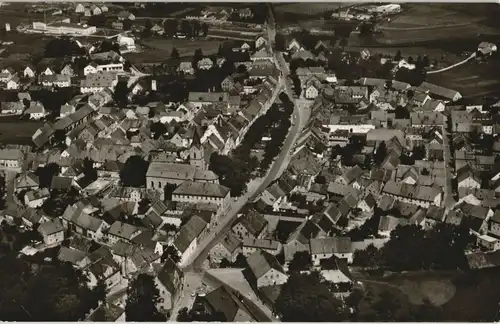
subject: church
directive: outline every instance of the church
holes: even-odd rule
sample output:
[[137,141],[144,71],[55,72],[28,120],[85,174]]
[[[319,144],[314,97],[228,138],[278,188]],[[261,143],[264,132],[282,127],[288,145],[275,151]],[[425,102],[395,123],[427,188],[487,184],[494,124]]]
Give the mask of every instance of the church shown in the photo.
[[189,151],[189,164],[161,162],[152,162],[149,166],[146,176],[147,182],[147,189],[154,189],[163,192],[164,188],[169,184],[178,186],[187,181],[217,184],[219,183],[217,175],[208,169],[208,165],[204,158],[204,149],[201,143],[200,129],[195,129],[192,142]]

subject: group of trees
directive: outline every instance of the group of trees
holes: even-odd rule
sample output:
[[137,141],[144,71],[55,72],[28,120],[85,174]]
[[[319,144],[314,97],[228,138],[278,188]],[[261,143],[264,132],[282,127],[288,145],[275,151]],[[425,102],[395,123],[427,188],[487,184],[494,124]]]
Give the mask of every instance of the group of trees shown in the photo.
[[149,166],[149,162],[145,161],[142,157],[137,155],[132,155],[134,156],[129,157],[125,163],[123,168],[120,172],[120,181],[123,186],[138,187],[144,187],[146,184],[146,174]]
[[126,320],[130,322],[163,322],[167,320],[167,318],[163,312],[161,312],[158,306],[161,302],[160,292],[156,285],[153,277],[147,274],[139,274],[129,285],[127,291],[127,297],[125,311]]
[[[283,103],[282,109],[277,105],[273,105],[265,115],[259,117],[251,126],[239,146],[232,152],[231,156],[221,155],[217,153],[213,153],[210,159],[209,169],[218,175],[220,183],[231,189],[231,196],[235,197],[239,196],[245,192],[247,183],[256,169],[260,167],[262,171],[266,171],[274,158],[279,153],[287,133],[290,126],[290,122],[289,117],[293,111],[293,104],[285,95],[280,97]],[[264,150],[264,157],[259,166],[259,162],[256,157],[251,155],[251,151],[262,139],[263,134],[262,130],[271,129],[271,134],[272,140],[267,143]]]
[[273,160],[280,153],[289,129],[291,125],[291,116],[294,110],[294,104],[283,91],[279,96],[279,98],[282,102],[282,106],[274,104],[272,105],[266,114],[268,126],[267,129],[270,129],[270,135],[271,139],[267,142],[264,151],[264,157],[261,163],[261,171],[267,171]]
[[55,38],[48,42],[45,46],[44,53],[44,57],[51,58],[59,58],[75,56],[80,56],[85,55],[85,49],[80,47],[76,42],[67,37],[62,37],[60,38]]
[[[208,36],[209,26],[205,23],[201,23],[197,20],[183,20],[179,21],[175,19],[166,19],[163,24],[164,36],[170,38],[177,34],[179,32],[185,35],[190,38],[195,37],[200,37],[200,35],[204,37]],[[146,29],[151,29],[152,25],[151,21],[146,20]]]
[[466,266],[466,261],[464,255],[465,248],[474,242],[473,238],[470,234],[466,225],[457,226],[445,223],[437,223],[435,227],[427,231],[415,225],[399,226],[391,233],[391,239],[379,250],[371,246],[365,250],[356,251],[354,255],[354,264],[366,267],[387,269],[393,271],[401,271],[424,270],[432,269],[435,270],[455,270]]
[[346,308],[343,302],[335,297],[329,286],[328,282],[317,272],[312,272],[309,274],[304,274],[292,273],[287,281],[283,286],[279,296],[275,304],[275,312],[283,322],[339,322],[347,319],[348,313]]
[[87,288],[87,279],[82,272],[73,268],[71,264],[31,264],[22,258],[18,258],[14,255],[10,255],[1,258],[2,266],[0,270],[0,320],[5,321],[77,321],[84,320],[91,309],[97,308],[99,301],[105,301],[106,293],[105,287],[100,283],[93,289]]

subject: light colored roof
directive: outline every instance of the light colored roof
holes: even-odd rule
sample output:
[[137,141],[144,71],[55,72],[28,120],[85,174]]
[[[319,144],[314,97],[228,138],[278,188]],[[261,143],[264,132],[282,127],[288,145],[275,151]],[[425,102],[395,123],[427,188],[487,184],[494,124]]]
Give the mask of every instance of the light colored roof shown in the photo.
[[21,150],[17,149],[1,149],[0,152],[0,160],[22,160],[23,158],[23,154]]
[[230,189],[222,185],[212,183],[198,182],[186,181],[176,188],[173,194],[176,195],[182,195],[201,196],[212,197],[225,198],[229,193]]
[[261,250],[257,250],[257,251],[250,255],[247,259],[248,266],[255,276],[258,279],[265,275],[269,270],[274,269],[282,273],[285,273],[282,267],[277,260],[276,257],[266,252]]
[[149,166],[146,176],[149,177],[163,178],[185,180],[193,180],[195,175],[196,169],[192,166],[188,164],[169,163],[161,162],[152,162]]

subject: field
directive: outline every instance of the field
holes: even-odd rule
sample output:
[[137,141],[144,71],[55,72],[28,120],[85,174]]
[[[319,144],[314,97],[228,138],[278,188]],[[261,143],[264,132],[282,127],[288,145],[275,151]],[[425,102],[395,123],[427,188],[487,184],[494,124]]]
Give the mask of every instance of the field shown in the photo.
[[445,317],[444,321],[492,321],[498,310],[500,298],[500,292],[497,288],[500,283],[500,275],[494,268],[470,273],[425,273],[401,275],[395,275],[385,278],[369,278],[361,279],[366,292],[365,297],[360,305],[360,312],[368,312],[374,303],[378,299],[378,295],[384,291],[389,291],[395,294],[400,302],[402,311],[407,310],[410,305],[418,305],[423,303],[424,299],[428,299],[432,304],[441,308]]
[[32,144],[32,136],[38,128],[42,127],[44,123],[43,121],[21,121],[16,118],[8,117],[0,117],[0,142],[6,144],[21,144],[28,145]]
[[304,2],[302,3],[294,3],[280,4],[276,4],[275,7],[276,14],[284,14],[288,13],[295,14],[311,15],[312,16],[319,15],[323,13],[328,11],[332,11],[340,9],[344,7],[353,5],[354,3],[343,2],[341,3],[328,3],[324,2],[316,3],[308,3]]
[[433,4],[429,3],[424,5],[420,4],[407,4],[402,7],[402,13],[391,18],[390,22],[383,23],[382,26],[387,26],[393,28],[406,28],[431,27],[453,25],[458,24],[478,22],[484,19],[478,15],[474,16],[463,12],[459,12],[448,6],[441,4]]
[[138,53],[128,53],[123,55],[133,63],[143,63],[163,61],[167,60],[170,57],[173,47],[176,47],[181,57],[191,57],[194,53],[196,49],[200,48],[205,56],[217,53],[219,46],[224,41],[212,40],[192,40],[172,39],[168,39],[157,37],[153,38],[150,38],[140,41],[139,45],[144,46],[144,52]]
[[497,72],[500,67],[500,59],[493,59],[485,63],[480,64],[473,60],[467,63],[441,73],[431,74],[427,75],[427,79],[429,82],[438,84],[458,91],[465,97],[480,97],[488,95],[498,95],[500,92],[500,79]]

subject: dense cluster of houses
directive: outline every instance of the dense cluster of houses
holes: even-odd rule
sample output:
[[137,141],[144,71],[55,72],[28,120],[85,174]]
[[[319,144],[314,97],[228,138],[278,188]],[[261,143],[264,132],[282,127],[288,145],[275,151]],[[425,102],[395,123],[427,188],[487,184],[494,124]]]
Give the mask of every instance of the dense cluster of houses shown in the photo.
[[[39,78],[46,88],[63,87],[77,75],[81,75],[80,93],[62,106],[54,122],[47,122],[32,135],[34,148],[20,146],[0,149],[0,168],[6,172],[14,172],[12,198],[1,217],[9,223],[18,225],[21,230],[37,230],[44,240],[27,249],[23,253],[32,253],[61,245],[58,258],[82,270],[90,278],[91,286],[103,279],[111,294],[121,290],[139,273],[151,273],[156,279],[163,301],[161,308],[166,312],[170,310],[182,283],[182,273],[169,258],[165,263],[161,258],[166,247],[171,246],[177,250],[182,261],[188,258],[210,226],[230,203],[230,189],[219,184],[218,176],[208,169],[211,153],[227,154],[238,145],[256,118],[265,113],[276,97],[277,73],[272,61],[244,62],[252,72],[247,80],[227,84],[222,92],[190,92],[187,102],[173,103],[151,102],[146,105],[118,109],[113,102],[113,89],[123,68],[123,58],[115,52],[90,54],[91,62],[81,71],[75,71],[72,64],[66,64],[60,71],[49,65],[40,70],[33,67],[26,67],[21,71],[2,71],[2,77],[9,81],[18,74],[22,80]],[[41,119],[47,115],[42,104],[31,100],[29,90],[23,85],[8,90],[17,92],[18,102],[2,102],[2,112],[13,114],[29,113],[31,118]],[[124,187],[120,181],[120,173],[130,156],[139,156],[149,163],[144,188]],[[77,203],[71,203],[55,217],[44,212],[43,206],[57,194],[77,192]],[[156,91],[157,79],[152,75],[129,81],[130,96],[140,95],[146,91]],[[60,172],[54,175],[48,187],[41,185],[37,170],[55,162],[60,168]],[[84,181],[84,160],[91,160],[98,179],[89,183]],[[123,298],[118,298],[114,305],[107,305],[106,311],[111,312],[113,307],[123,307]],[[154,124],[162,124],[165,132],[155,137]],[[91,242],[99,243],[100,248],[90,251]],[[165,192],[171,188],[169,198],[165,201]],[[149,201],[149,208],[138,207]],[[186,64],[181,64],[178,68],[186,68]]]

